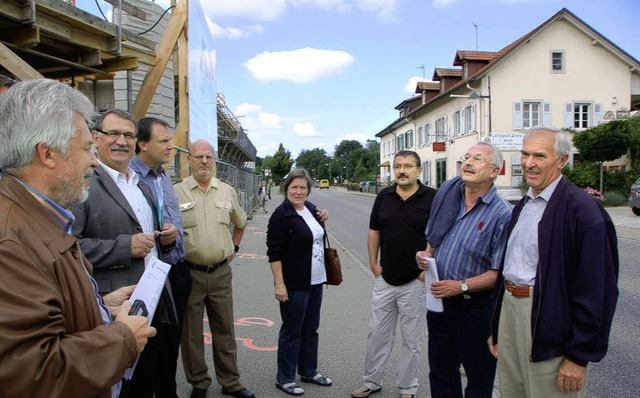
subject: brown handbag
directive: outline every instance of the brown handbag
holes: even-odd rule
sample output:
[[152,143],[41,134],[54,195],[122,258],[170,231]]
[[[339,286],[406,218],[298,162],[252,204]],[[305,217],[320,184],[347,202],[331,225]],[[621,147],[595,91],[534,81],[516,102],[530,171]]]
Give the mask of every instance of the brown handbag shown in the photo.
[[343,280],[340,259],[337,252],[336,248],[331,248],[330,243],[328,238],[328,234],[325,227],[324,232],[324,255],[325,267],[327,279],[326,283],[329,285],[340,285]]

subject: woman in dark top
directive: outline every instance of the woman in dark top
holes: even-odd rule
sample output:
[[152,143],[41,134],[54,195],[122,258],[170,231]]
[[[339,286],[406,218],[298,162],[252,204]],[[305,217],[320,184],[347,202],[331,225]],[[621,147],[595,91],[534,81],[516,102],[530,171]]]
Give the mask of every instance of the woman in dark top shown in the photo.
[[296,169],[289,174],[284,183],[285,199],[274,211],[269,221],[267,235],[267,253],[274,278],[275,296],[279,302],[282,321],[278,343],[278,364],[276,387],[291,395],[301,395],[305,392],[295,381],[296,366],[301,381],[328,387],[333,381],[317,372],[318,332],[322,294],[322,286],[326,279],[324,264],[324,248],[323,244],[324,230],[321,224],[329,218],[327,209],[319,211],[316,206],[306,200],[311,190],[312,180],[305,169]]

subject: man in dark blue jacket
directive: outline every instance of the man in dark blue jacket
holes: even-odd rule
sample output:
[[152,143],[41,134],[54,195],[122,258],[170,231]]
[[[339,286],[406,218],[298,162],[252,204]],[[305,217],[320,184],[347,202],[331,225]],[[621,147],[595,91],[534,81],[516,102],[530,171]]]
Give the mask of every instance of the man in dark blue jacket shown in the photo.
[[496,289],[498,293],[489,342],[490,349],[497,358],[502,397],[584,397],[587,363],[600,361],[606,355],[610,330],[618,294],[617,282],[619,266],[616,233],[610,217],[597,201],[562,177],[561,171],[567,161],[572,139],[567,133],[551,128],[539,126],[532,129],[525,135],[521,159],[522,166],[529,188],[528,193],[515,207],[508,229],[509,237]]

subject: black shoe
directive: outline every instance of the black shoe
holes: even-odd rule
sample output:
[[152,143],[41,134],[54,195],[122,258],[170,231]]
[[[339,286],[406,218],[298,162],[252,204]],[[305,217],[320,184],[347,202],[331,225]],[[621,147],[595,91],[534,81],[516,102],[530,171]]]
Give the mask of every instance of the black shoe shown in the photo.
[[242,389],[234,391],[228,392],[221,392],[225,395],[228,395],[233,396],[236,398],[255,398],[255,394],[248,389],[244,387]]
[[199,388],[193,388],[190,398],[206,398],[207,393],[207,389]]

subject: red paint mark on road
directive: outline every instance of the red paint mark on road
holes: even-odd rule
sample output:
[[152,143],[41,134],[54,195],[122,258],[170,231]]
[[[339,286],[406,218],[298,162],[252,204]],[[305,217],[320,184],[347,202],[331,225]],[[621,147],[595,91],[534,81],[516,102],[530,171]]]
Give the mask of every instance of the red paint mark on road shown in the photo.
[[[274,322],[270,320],[265,318],[251,317],[241,318],[236,321],[234,325],[243,326],[254,326],[273,327]],[[275,351],[279,348],[276,346],[265,347],[255,344],[253,338],[236,337],[236,341],[240,342],[246,347],[258,351]],[[203,335],[204,340],[204,344],[211,345],[212,343],[212,332],[204,332]]]
[[245,259],[249,259],[262,260],[266,259],[268,257],[265,255],[260,255],[256,253],[239,253],[237,254],[236,254],[235,258]]

